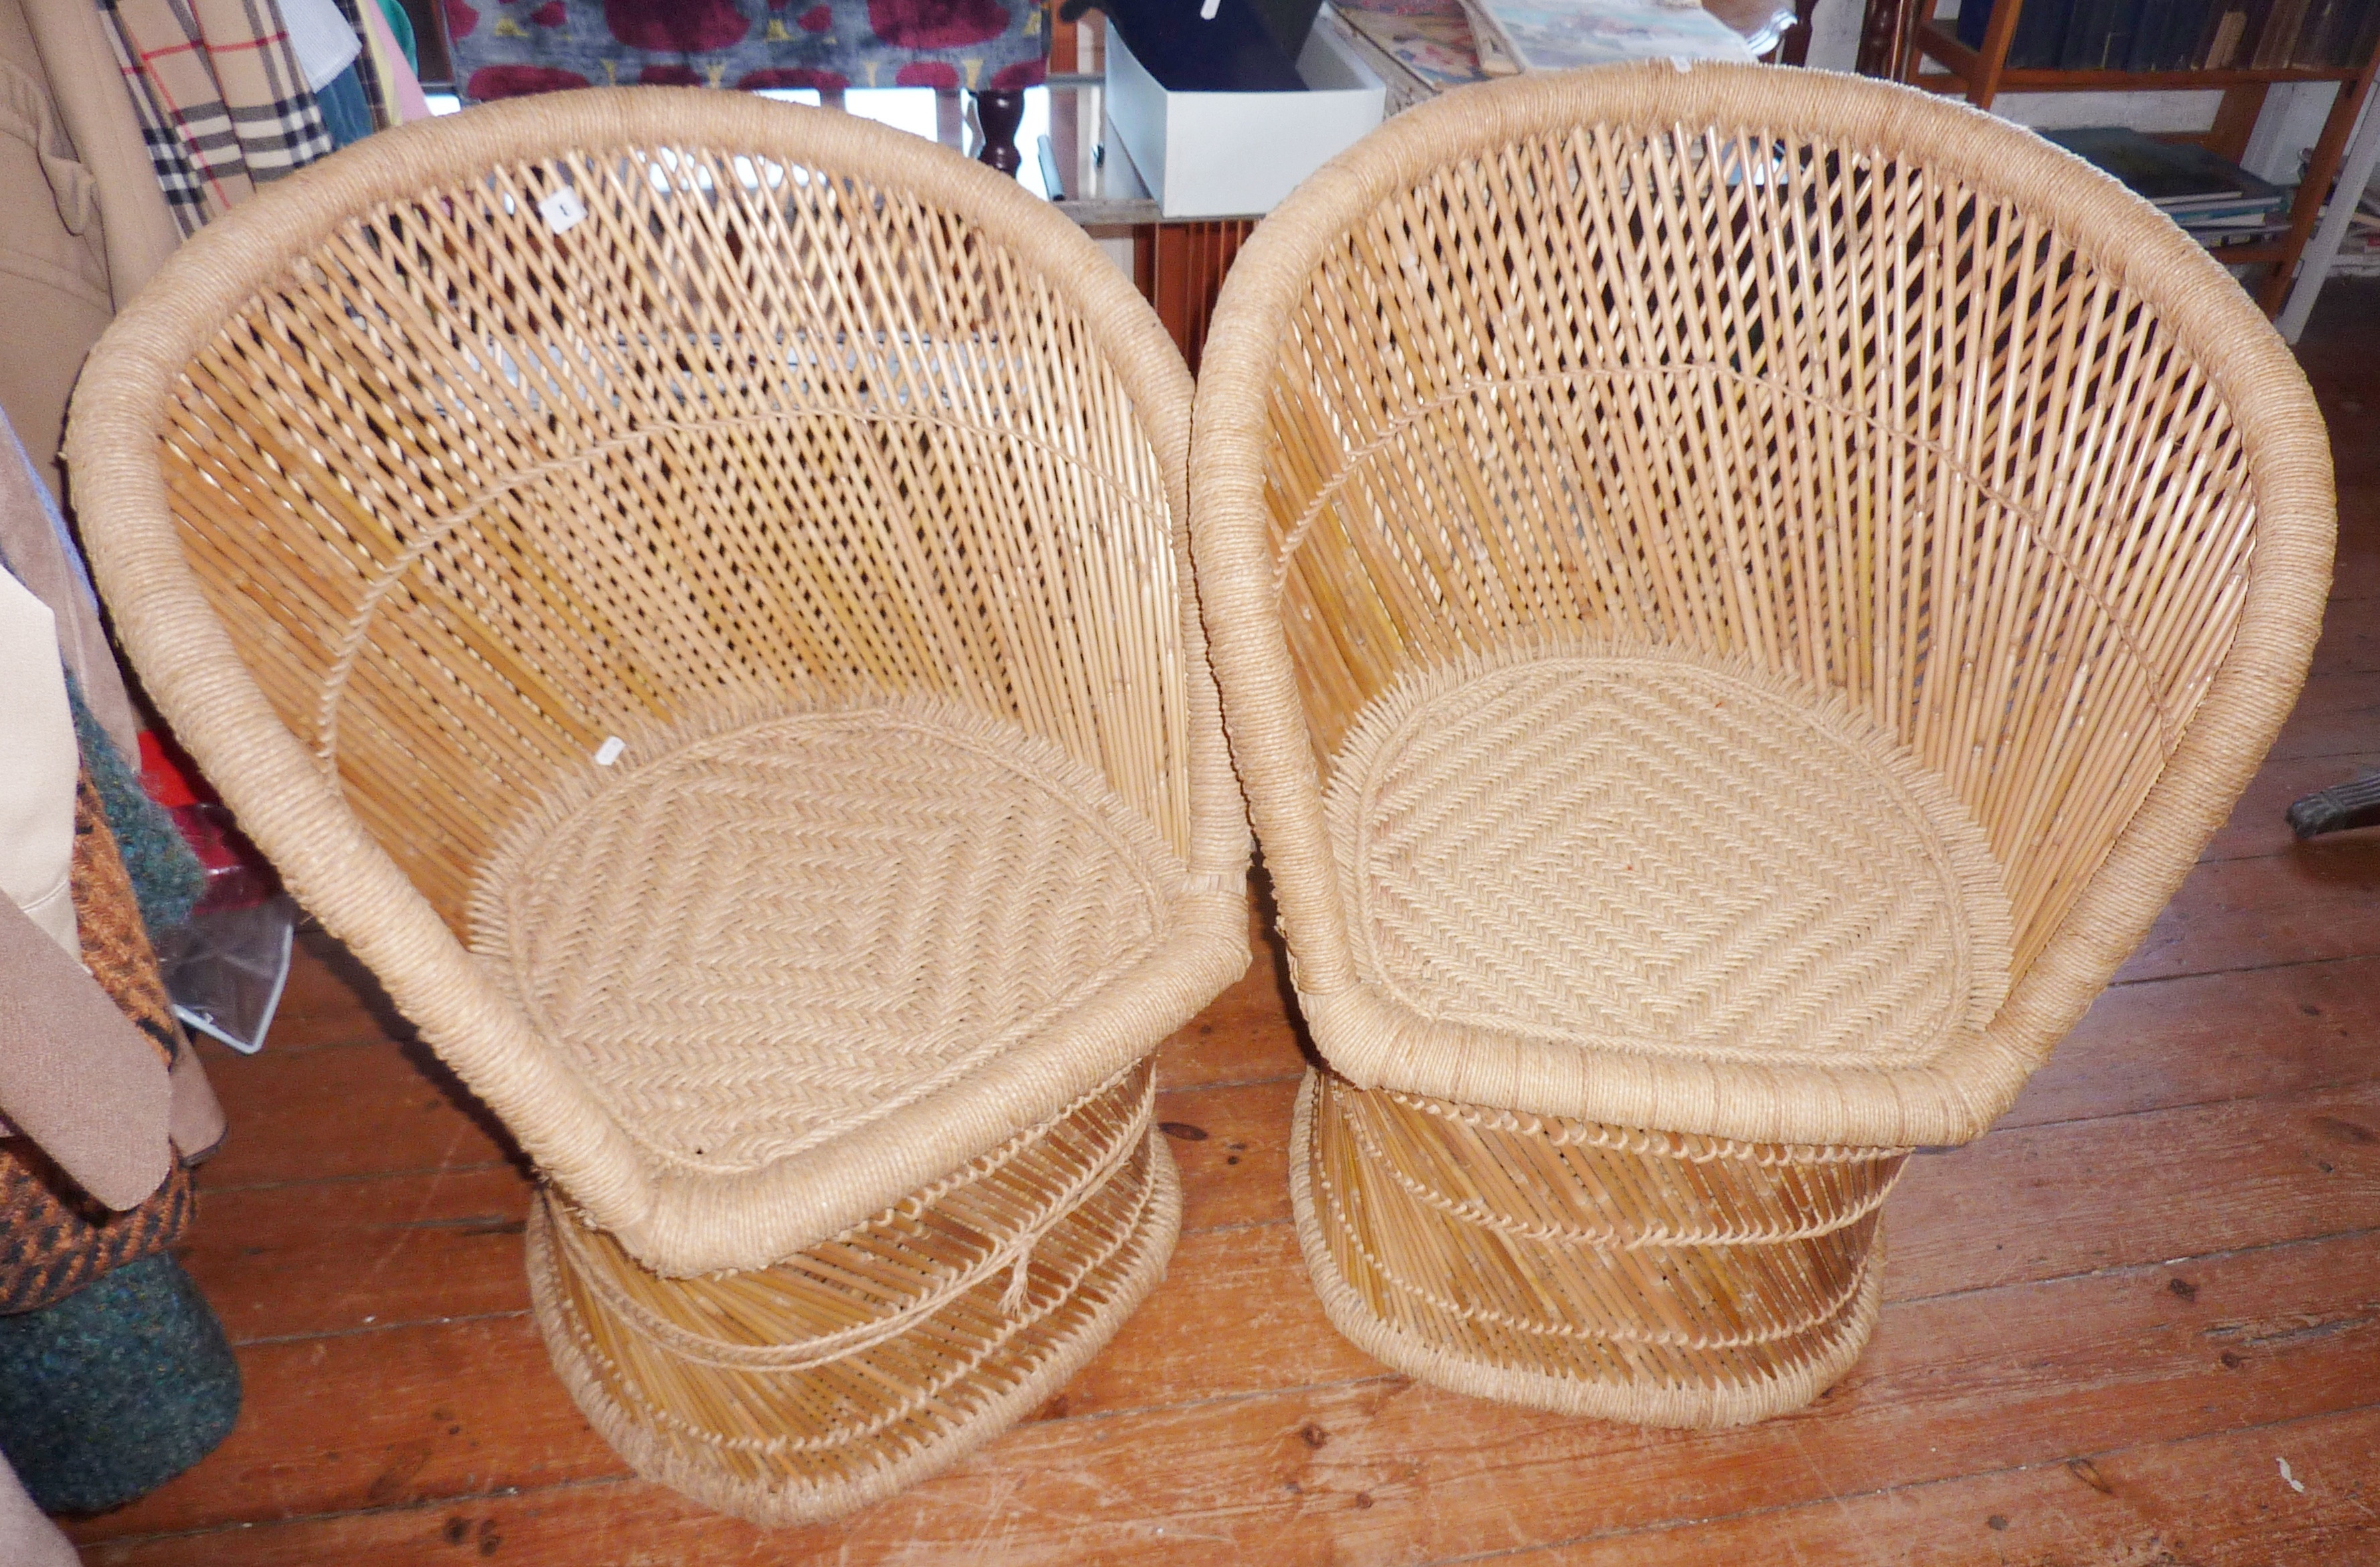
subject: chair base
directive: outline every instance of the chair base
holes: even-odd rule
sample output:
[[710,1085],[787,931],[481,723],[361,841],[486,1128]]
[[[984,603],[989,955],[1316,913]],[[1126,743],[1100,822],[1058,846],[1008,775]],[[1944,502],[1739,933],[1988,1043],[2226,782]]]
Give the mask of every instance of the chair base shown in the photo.
[[[1355,1088],[1332,1075],[1310,1071],[1296,1101],[1290,1152],[1292,1201],[1305,1260],[1328,1318],[1357,1347],[1397,1370],[1458,1392],[1545,1410],[1643,1425],[1708,1428],[1753,1423],[1808,1404],[1849,1371],[1877,1321],[1883,1254],[1877,1211],[1906,1155],[1900,1150],[1795,1148],[1732,1144],[1542,1120]],[[1539,1179],[1511,1181],[1520,1161],[1482,1160],[1483,1145],[1499,1138],[1529,1146]]]
[[[638,1473],[717,1510],[770,1526],[827,1520],[881,1499],[953,1464],[1031,1413],[1100,1349],[1162,1277],[1182,1218],[1178,1176],[1161,1138],[1151,1135],[1148,1066],[1144,1062],[1090,1101],[868,1223],[766,1270],[672,1280],[641,1269],[605,1234],[581,1227],[550,1191],[532,1209],[527,1249],[534,1312],[558,1374],[589,1422]],[[788,1316],[803,1319],[808,1334],[786,1331]],[[820,1290],[822,1279],[841,1285],[842,1299]]]

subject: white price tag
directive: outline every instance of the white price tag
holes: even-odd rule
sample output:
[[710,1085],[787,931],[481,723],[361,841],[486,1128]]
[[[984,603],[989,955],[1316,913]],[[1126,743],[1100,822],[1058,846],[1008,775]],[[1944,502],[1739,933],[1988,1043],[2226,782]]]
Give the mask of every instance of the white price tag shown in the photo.
[[606,739],[594,754],[596,765],[607,767],[614,763],[626,748],[624,740],[617,736],[611,736]]
[[573,187],[564,186],[556,188],[538,203],[539,211],[547,222],[552,232],[561,234],[587,217],[587,210]]

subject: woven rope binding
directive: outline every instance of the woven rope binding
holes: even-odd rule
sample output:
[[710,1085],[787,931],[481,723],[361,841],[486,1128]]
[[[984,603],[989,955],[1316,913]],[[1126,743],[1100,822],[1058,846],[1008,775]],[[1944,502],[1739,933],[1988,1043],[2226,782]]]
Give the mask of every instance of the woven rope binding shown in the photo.
[[605,1233],[586,1228],[549,1195],[539,1202],[529,1233],[530,1274],[537,1318],[558,1372],[596,1428],[643,1474],[720,1509],[771,1525],[836,1516],[962,1458],[1061,1386],[1153,1287],[1179,1225],[1179,1190],[1161,1140],[1150,1136],[1154,1078],[1144,1062],[1050,1123],[1031,1129],[931,1191],[769,1269],[701,1278],[666,1279],[642,1269]]
[[1331,1321],[1365,1351],[1406,1372],[1465,1392],[1568,1413],[1648,1424],[1710,1427],[1749,1423],[1807,1403],[1849,1369],[1873,1329],[1879,1300],[1881,1207],[1903,1167],[1904,1151],[1728,1144],[1690,1137],[1643,1138],[1576,1122],[1516,1125],[1496,1112],[1356,1087],[1320,1071],[1309,1075],[1297,1104],[1291,1157],[1293,1208],[1305,1260]]

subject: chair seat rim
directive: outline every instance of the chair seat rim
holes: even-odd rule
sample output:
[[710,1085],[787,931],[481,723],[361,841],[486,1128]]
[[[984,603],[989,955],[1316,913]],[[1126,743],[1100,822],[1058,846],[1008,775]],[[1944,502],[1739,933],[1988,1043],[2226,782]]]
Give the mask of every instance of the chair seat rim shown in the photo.
[[1053,1026],[1001,1051],[936,1089],[890,1112],[749,1170],[704,1171],[654,1157],[631,1138],[653,1198],[645,1221],[613,1226],[613,1233],[638,1260],[660,1272],[681,1275],[762,1266],[823,1242],[886,1209],[1052,1115],[1151,1050],[1149,1043],[1185,1025],[1247,964],[1244,904],[1237,891],[1192,890],[1172,901],[1167,936],[1135,966],[1074,1003]]
[[[1104,990],[1142,971],[1199,905],[1186,867],[1158,830],[1093,769],[1017,725],[948,697],[905,694],[745,703],[674,723],[636,725],[613,761],[566,770],[504,830],[479,870],[468,905],[472,952],[556,1058],[608,1111],[652,1174],[727,1183],[814,1153],[813,1170],[881,1161],[878,1127],[906,1107],[965,1085],[1001,1056],[1029,1046]],[[1105,1077],[1071,1064],[1050,1075],[1050,1090],[1078,1097]]]
[[1963,1143],[1980,1135],[2013,1100],[2037,1062],[2022,1042],[1999,1025],[1923,1066],[1865,1067],[1664,1057],[1440,1020],[1410,1011],[1369,983],[1361,981],[1328,995],[1296,992],[1322,1059],[1357,1086],[1539,1115],[1762,1144],[1892,1148]]

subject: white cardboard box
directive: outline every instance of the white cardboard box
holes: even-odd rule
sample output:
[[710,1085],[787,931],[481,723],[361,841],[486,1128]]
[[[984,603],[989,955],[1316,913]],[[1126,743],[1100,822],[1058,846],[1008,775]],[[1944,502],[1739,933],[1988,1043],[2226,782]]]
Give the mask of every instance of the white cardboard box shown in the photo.
[[1381,122],[1386,86],[1327,26],[1316,25],[1302,51],[1296,67],[1310,90],[1305,93],[1172,91],[1160,85],[1111,29],[1107,38],[1106,112],[1138,172],[1158,197],[1166,218],[1245,217],[1267,213],[1304,178]]

